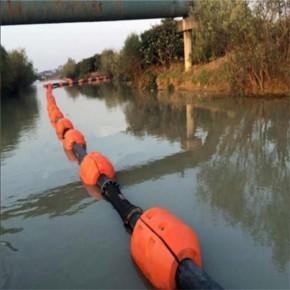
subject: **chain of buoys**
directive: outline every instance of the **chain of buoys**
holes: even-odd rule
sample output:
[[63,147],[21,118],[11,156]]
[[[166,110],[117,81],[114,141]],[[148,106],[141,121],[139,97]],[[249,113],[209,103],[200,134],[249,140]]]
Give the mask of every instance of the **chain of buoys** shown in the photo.
[[197,235],[192,229],[168,211],[158,207],[149,209],[145,211],[129,202],[123,195],[117,182],[114,168],[110,161],[100,153],[94,151],[87,154],[86,147],[86,141],[82,133],[74,127],[73,123],[67,118],[66,118],[58,107],[52,92],[54,88],[66,86],[81,85],[86,83],[91,84],[95,81],[100,84],[111,80],[106,76],[101,77],[77,80],[66,79],[57,83],[50,83],[45,85],[47,100],[47,110],[52,125],[55,129],[58,138],[63,144],[64,149],[70,151],[78,161],[80,165],[80,178],[85,185],[97,185],[105,199],[110,202],[120,216],[126,226],[132,234],[131,243],[131,254],[134,261],[144,275],[152,284],[155,288],[162,289],[222,289],[217,283],[212,280],[202,268],[201,252]]

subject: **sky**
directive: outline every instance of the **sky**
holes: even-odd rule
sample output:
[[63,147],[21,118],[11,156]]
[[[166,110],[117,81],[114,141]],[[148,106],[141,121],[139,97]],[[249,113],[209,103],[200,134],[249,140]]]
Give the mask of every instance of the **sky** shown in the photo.
[[29,25],[9,26],[1,26],[1,44],[8,51],[14,49],[24,48],[30,61],[32,61],[35,68],[40,72],[46,70],[54,69],[63,64],[71,57],[77,61],[101,52],[104,49],[111,49],[118,50],[122,47],[127,36],[134,32],[139,34],[154,25],[160,23],[160,19],[154,19],[150,20],[113,21],[107,22],[74,23],[56,24]]

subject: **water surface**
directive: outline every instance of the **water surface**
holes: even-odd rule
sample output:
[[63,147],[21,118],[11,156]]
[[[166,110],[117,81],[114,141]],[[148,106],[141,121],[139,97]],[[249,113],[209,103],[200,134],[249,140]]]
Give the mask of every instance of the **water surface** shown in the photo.
[[[119,182],[124,193],[131,202],[145,209],[155,206],[167,208],[197,231],[201,244],[204,267],[213,278],[226,288],[255,289],[285,289],[289,287],[289,274],[290,256],[289,252],[290,138],[290,99],[257,99],[210,97],[200,95],[158,94],[139,93],[125,89],[105,85],[58,89],[54,91],[57,102],[63,112],[86,137],[89,151],[97,150],[108,156],[116,168]],[[2,288],[19,289],[74,289],[151,288],[130,259],[130,236],[124,228],[118,216],[108,203],[83,186],[79,179],[77,163],[69,160],[56,136],[47,116],[45,96],[42,84],[37,83],[35,90],[18,99],[2,100],[1,190],[0,284]]]

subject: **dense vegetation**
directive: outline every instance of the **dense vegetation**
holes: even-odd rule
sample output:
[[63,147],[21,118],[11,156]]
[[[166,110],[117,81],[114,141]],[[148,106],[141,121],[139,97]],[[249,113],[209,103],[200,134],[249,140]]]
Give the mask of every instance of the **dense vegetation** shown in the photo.
[[[218,78],[214,79],[214,83],[225,79],[231,88],[242,93],[263,93],[265,89],[276,85],[289,86],[290,72],[290,0],[259,0],[255,1],[245,0],[195,0],[192,15],[197,23],[197,27],[192,31],[193,46],[192,61],[194,65],[203,65],[220,58],[224,58],[222,69],[217,72]],[[92,72],[96,72],[108,74],[116,80],[140,82],[140,79],[146,79],[150,87],[156,87],[156,78],[172,64],[182,63],[183,55],[183,43],[182,34],[177,33],[175,20],[167,19],[158,24],[140,35],[134,34],[129,35],[120,52],[106,50],[99,54],[76,63],[71,59],[64,65],[62,75],[74,78],[82,77]],[[206,71],[202,69],[201,76],[197,76],[192,72],[191,81],[208,85],[210,77]]]
[[1,96],[6,97],[6,96],[17,95],[21,89],[24,89],[30,86],[36,79],[36,74],[33,67],[32,63],[28,60],[26,54],[24,50],[14,50],[10,52],[6,52],[6,50],[0,45],[0,63],[1,85]]
[[192,14],[198,23],[198,28],[193,31],[193,62],[198,63],[207,62],[218,57],[228,55],[228,77],[233,88],[238,89],[242,91],[248,88],[252,91],[263,91],[268,82],[273,82],[276,78],[285,82],[289,81],[290,75],[289,65],[290,65],[290,0],[259,0],[255,1],[235,0],[199,0]]

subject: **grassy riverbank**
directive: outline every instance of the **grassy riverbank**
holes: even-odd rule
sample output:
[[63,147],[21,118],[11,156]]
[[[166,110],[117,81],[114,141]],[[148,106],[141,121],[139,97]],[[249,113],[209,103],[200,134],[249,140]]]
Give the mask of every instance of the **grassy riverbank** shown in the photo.
[[156,89],[159,91],[165,91],[172,92],[176,91],[199,92],[221,93],[229,95],[237,94],[241,93],[248,96],[265,96],[269,95],[278,96],[286,96],[290,97],[290,82],[287,83],[285,80],[273,79],[265,82],[263,90],[256,86],[250,84],[246,87],[245,87],[243,92],[236,91],[232,86],[230,73],[229,72],[229,61],[227,57],[222,57],[205,64],[194,65],[190,71],[185,72],[183,63],[177,63],[171,64],[168,68],[153,66],[148,69],[132,84],[140,89]]

